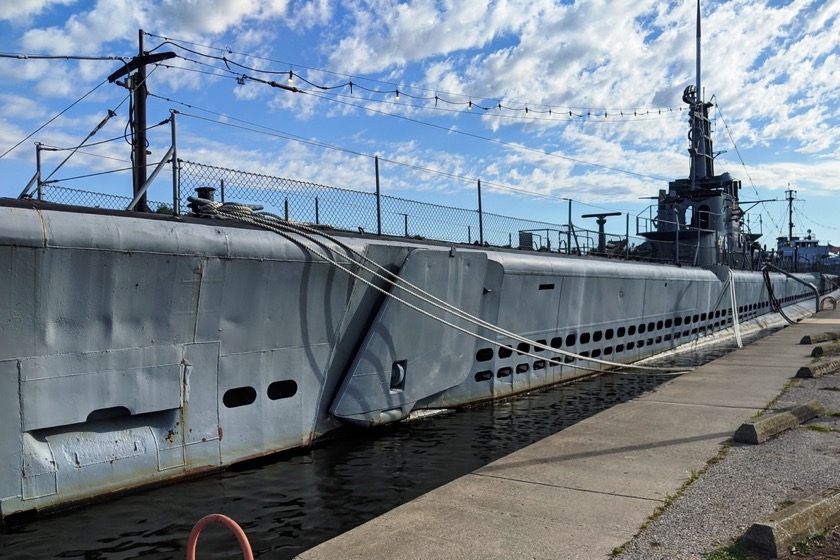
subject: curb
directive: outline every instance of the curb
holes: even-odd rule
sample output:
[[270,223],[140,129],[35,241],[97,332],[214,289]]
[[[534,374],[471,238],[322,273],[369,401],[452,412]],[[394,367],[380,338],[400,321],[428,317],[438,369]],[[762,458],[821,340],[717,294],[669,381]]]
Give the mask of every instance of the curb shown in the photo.
[[829,332],[825,332],[808,335],[803,336],[801,340],[800,339],[800,344],[813,344],[815,343],[831,341],[836,339],[840,339],[840,331],[831,331]]
[[832,343],[827,345],[819,346],[814,347],[811,353],[812,358],[813,357],[832,356],[840,354],[840,344],[836,344]]
[[815,400],[787,411],[777,414],[759,418],[753,421],[744,423],[735,431],[734,440],[740,443],[759,444],[782,432],[796,427],[803,422],[825,414],[825,408],[819,401]]
[[753,524],[740,539],[740,543],[747,548],[775,557],[787,551],[795,543],[803,541],[821,531],[840,523],[840,486],[835,486],[813,495],[768,517],[763,521]]
[[840,371],[840,357],[836,357],[813,364],[801,367],[797,372],[795,378],[812,378],[821,377],[827,374],[831,374]]

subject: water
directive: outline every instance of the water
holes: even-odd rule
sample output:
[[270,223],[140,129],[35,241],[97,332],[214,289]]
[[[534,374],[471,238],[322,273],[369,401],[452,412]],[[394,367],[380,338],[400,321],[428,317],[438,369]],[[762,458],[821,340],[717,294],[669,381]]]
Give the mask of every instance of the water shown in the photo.
[[[673,377],[668,375],[632,372],[627,374],[613,373],[509,400],[376,430],[350,430],[335,439],[305,451],[277,456],[260,464],[251,463],[209,477],[136,493],[106,502],[26,522],[13,523],[0,532],[0,558],[159,559],[184,558],[187,537],[194,523],[208,513],[224,513],[238,522],[247,533],[256,557],[276,560],[287,559],[486,464],[555,433],[579,421],[650,390]],[[223,527],[214,524],[203,531],[196,553],[199,559],[240,558],[236,541]],[[699,365],[733,350],[732,341],[660,360],[655,364],[678,368]],[[754,339],[769,333],[753,334]]]

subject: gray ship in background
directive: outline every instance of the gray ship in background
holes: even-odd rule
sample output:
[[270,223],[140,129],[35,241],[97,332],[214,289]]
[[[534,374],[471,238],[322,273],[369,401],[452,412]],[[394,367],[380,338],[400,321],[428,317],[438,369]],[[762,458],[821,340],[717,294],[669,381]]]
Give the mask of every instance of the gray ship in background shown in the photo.
[[[727,174],[715,175],[707,104],[700,97],[699,83],[686,89],[683,98],[690,108],[690,174],[660,191],[642,246],[612,252],[603,239],[588,255],[464,244],[368,234],[296,222],[257,211],[248,205],[216,203],[209,181],[192,199],[187,214],[174,145],[148,181],[145,176],[145,143],[134,161],[140,171],[130,208],[145,206],[144,191],[164,164],[172,162],[176,215],[64,205],[46,201],[38,176],[17,199],[0,199],[0,419],[0,516],[65,507],[125,490],[222,469],[236,462],[306,445],[344,425],[378,426],[432,411],[498,399],[587,376],[689,344],[812,313],[837,284],[820,272],[785,273],[763,259],[756,236],[745,231],[738,182]],[[141,72],[150,59],[140,56],[121,73]]]

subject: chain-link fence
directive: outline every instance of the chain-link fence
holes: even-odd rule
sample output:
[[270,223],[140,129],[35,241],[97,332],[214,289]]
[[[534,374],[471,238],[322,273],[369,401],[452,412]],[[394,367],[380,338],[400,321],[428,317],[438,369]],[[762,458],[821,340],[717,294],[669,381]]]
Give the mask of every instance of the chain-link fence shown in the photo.
[[[566,225],[517,218],[474,210],[416,201],[386,195],[325,186],[319,184],[211,166],[179,159],[181,213],[189,212],[187,198],[201,188],[211,188],[216,201],[263,205],[266,210],[290,219],[345,230],[441,241],[581,254],[587,254],[599,250],[599,234],[595,231],[572,228]],[[607,234],[603,253],[615,256],[626,256],[628,237]]]
[[[635,248],[645,240],[627,235],[605,234],[601,240],[598,231],[583,229],[561,224],[531,220],[407,199],[385,195],[326,186],[315,183],[229,169],[179,159],[179,201],[170,203],[148,200],[147,205],[152,212],[172,213],[176,204],[181,215],[190,214],[188,197],[196,195],[197,189],[212,189],[214,200],[264,206],[265,210],[293,220],[341,230],[439,241],[576,254],[600,254],[619,258],[634,257]],[[124,211],[131,202],[131,197],[63,187],[56,184],[43,184],[40,196],[42,200],[64,204]]]
[[[125,210],[132,201],[132,197],[121,196],[64,187],[54,184],[44,184],[41,189],[41,200],[69,205],[117,210]],[[148,200],[147,205],[151,211],[169,213],[172,205],[161,202]]]

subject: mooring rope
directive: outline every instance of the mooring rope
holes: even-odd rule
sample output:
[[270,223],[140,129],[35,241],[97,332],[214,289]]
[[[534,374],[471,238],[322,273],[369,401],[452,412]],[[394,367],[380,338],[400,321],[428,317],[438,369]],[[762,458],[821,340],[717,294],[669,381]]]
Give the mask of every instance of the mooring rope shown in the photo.
[[[583,355],[552,347],[511,332],[472,315],[412,284],[336,238],[316,229],[298,223],[294,224],[277,215],[266,212],[258,212],[262,207],[218,202],[193,197],[189,197],[199,215],[242,222],[274,232],[295,243],[304,245],[310,252],[357,280],[417,312],[467,335],[501,348],[509,345],[481,335],[430,313],[369,281],[319,250],[301,243],[299,239],[289,237],[289,232],[298,235],[332,253],[334,249],[314,237],[316,235],[333,243],[359,259],[355,260],[346,255],[351,262],[390,285],[442,311],[500,335],[531,345],[535,348],[571,358],[600,364],[610,367],[628,368],[677,374],[691,370],[684,368],[679,369],[619,363]],[[556,365],[596,372],[600,370],[549,358],[517,349],[517,353]],[[361,260],[369,263],[394,279],[387,277],[366,265]]]

